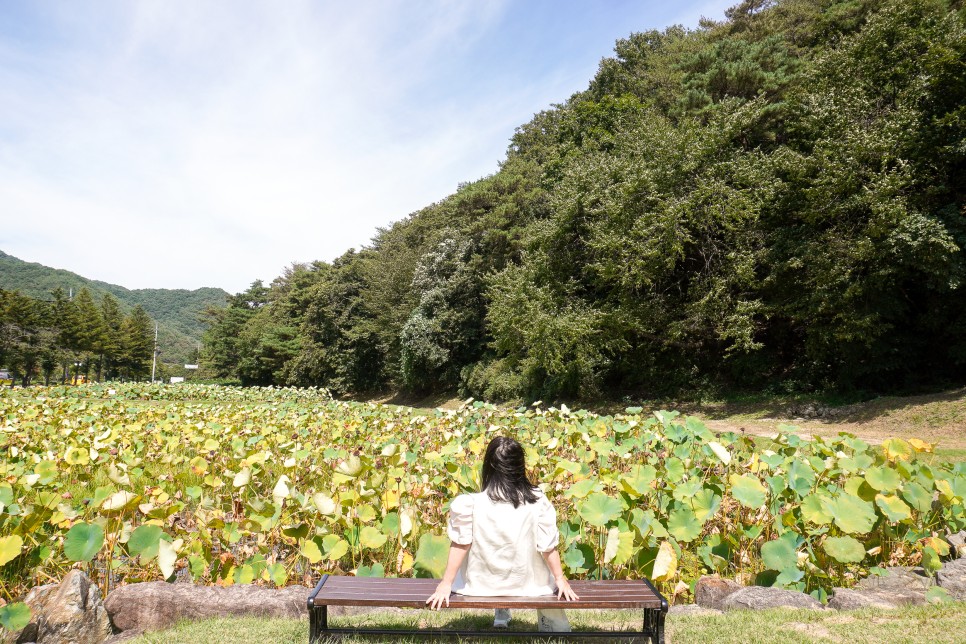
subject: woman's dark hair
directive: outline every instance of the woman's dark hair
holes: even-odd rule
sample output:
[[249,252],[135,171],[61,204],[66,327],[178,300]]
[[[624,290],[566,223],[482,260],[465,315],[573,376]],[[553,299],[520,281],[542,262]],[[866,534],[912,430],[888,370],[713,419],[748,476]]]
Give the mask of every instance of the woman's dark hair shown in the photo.
[[487,447],[482,467],[482,487],[492,501],[512,503],[515,508],[524,503],[533,503],[537,501],[536,487],[528,478],[525,467],[525,454],[521,445],[514,439],[500,436],[493,439]]

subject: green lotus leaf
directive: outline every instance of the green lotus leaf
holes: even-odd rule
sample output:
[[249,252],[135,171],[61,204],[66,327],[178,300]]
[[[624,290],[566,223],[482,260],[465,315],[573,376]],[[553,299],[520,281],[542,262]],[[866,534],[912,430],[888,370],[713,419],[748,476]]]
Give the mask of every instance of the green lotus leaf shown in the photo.
[[59,472],[56,462],[48,460],[43,460],[35,466],[34,471],[40,478],[40,483],[47,484],[55,479]]
[[676,500],[680,502],[691,499],[696,494],[703,489],[703,482],[699,479],[694,479],[683,482],[676,486],[671,496]]
[[305,540],[300,549],[301,555],[307,559],[313,565],[322,560],[323,555],[317,544],[312,540]]
[[334,562],[340,559],[349,552],[350,548],[349,542],[341,538],[327,551],[327,557],[329,560]]
[[801,506],[800,505],[803,518],[812,523],[818,525],[828,525],[833,521],[833,516],[830,507],[831,500],[817,493],[812,493],[803,498]]
[[789,539],[779,538],[764,543],[761,547],[761,556],[766,568],[771,570],[782,571],[797,568],[798,564],[797,550]]
[[32,615],[30,607],[21,601],[0,606],[0,625],[10,633],[15,633],[26,627],[30,622]]
[[731,494],[739,503],[748,508],[753,509],[757,509],[764,505],[766,500],[766,490],[757,478],[749,475],[741,475],[733,474],[729,476],[729,482],[731,486]]
[[360,536],[360,544],[366,548],[380,548],[387,542],[387,536],[378,529],[371,526],[366,526],[361,529]]
[[669,514],[667,522],[667,531],[677,540],[683,542],[690,542],[697,538],[701,533],[702,529],[702,523],[697,519],[693,510],[687,507],[681,507],[674,510]]
[[603,493],[598,492],[591,495],[582,501],[578,507],[578,514],[587,522],[594,526],[603,527],[609,522],[617,518],[620,514],[622,510],[622,504],[618,500]]
[[886,518],[893,523],[906,520],[911,518],[911,509],[898,496],[892,495],[884,495],[880,494],[875,497],[875,502]]
[[657,473],[655,468],[650,465],[641,465],[639,464],[632,467],[629,473],[621,478],[621,485],[625,491],[633,496],[641,496],[646,494],[651,491],[650,485],[656,479]]
[[141,556],[143,560],[148,560],[156,556],[158,552],[158,545],[163,535],[163,531],[159,526],[146,524],[138,527],[131,533],[127,543],[128,551],[135,556]]
[[275,563],[268,566],[265,570],[262,575],[267,581],[271,581],[274,585],[281,588],[286,585],[288,578],[288,574],[285,567],[282,563]]
[[570,486],[570,488],[564,492],[564,496],[568,498],[576,498],[581,499],[587,496],[596,489],[600,488],[600,482],[595,478],[588,478],[580,481]]
[[427,534],[421,536],[414,561],[414,567],[417,577],[424,577],[441,578],[445,570],[450,546],[450,541],[447,536]]
[[563,553],[562,561],[572,575],[579,575],[587,572],[596,566],[594,553],[592,548],[585,544],[575,543]]
[[863,500],[859,497],[843,493],[829,503],[829,510],[832,514],[835,525],[845,532],[851,534],[865,534],[871,531],[876,521],[876,515],[873,504]]
[[849,536],[844,536],[840,537],[827,537],[823,543],[823,548],[828,555],[837,561],[844,563],[859,563],[865,558],[866,552],[864,547],[861,542],[854,538]]
[[384,566],[380,563],[375,563],[370,566],[360,566],[357,571],[357,576],[364,577],[371,577],[380,578],[385,577],[385,571]]
[[865,476],[865,480],[871,487],[880,492],[888,492],[897,489],[901,483],[901,479],[898,473],[893,469],[886,467],[874,467],[867,470]]
[[386,514],[381,523],[382,531],[389,536],[395,537],[400,535],[400,518],[398,512],[393,511]]
[[720,507],[722,498],[710,488],[703,488],[690,499],[690,506],[694,511],[697,519],[702,525],[712,518]]
[[23,540],[21,536],[17,535],[11,535],[6,537],[0,538],[0,567],[16,558],[21,554],[23,546]]
[[932,494],[921,485],[914,481],[909,483],[904,484],[901,494],[902,498],[913,508],[920,512],[926,512],[930,510],[932,506],[933,498]]
[[103,545],[104,541],[104,531],[99,525],[81,522],[72,526],[65,536],[64,543],[64,552],[68,559],[75,562],[81,561],[86,562],[92,560],[97,554]]

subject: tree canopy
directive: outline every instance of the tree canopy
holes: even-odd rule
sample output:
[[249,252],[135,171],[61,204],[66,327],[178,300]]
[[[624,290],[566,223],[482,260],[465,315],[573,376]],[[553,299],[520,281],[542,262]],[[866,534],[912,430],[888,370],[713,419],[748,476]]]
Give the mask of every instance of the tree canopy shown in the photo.
[[378,232],[369,247],[328,262],[295,266],[271,284],[234,297],[208,330],[205,355],[222,373],[251,383],[321,385],[346,393],[398,387],[421,391],[455,391],[489,399],[600,395],[659,395],[700,388],[800,391],[857,389],[875,391],[961,382],[966,373],[966,300],[963,296],[966,232],[966,15],[961,3],[948,0],[744,0],[718,22],[704,20],[699,28],[640,32],[619,41],[587,88],[518,127],[500,170]]

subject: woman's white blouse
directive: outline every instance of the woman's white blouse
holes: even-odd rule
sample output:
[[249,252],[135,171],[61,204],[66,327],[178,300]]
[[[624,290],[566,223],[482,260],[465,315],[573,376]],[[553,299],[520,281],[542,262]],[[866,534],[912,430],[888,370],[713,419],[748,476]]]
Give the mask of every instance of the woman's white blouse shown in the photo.
[[556,549],[559,539],[555,509],[540,490],[536,490],[538,500],[534,503],[521,505],[516,508],[510,503],[492,501],[485,493],[463,494],[452,500],[447,533],[452,541],[460,545],[472,544],[453,584],[453,591],[464,595],[485,596],[536,596],[555,593],[555,587],[551,573],[541,554]]

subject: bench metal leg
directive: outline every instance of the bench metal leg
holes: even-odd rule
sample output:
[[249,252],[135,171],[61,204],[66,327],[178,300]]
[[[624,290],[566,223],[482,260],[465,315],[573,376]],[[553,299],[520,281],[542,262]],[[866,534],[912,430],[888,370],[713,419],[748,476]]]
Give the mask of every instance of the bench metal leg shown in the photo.
[[309,640],[310,644],[317,644],[315,643],[328,640],[327,605],[314,606],[309,612]]
[[309,643],[311,644],[328,639],[327,609],[327,605],[316,605],[315,600],[318,594],[326,582],[329,575],[325,574],[320,580],[308,598],[307,605],[309,616]]

